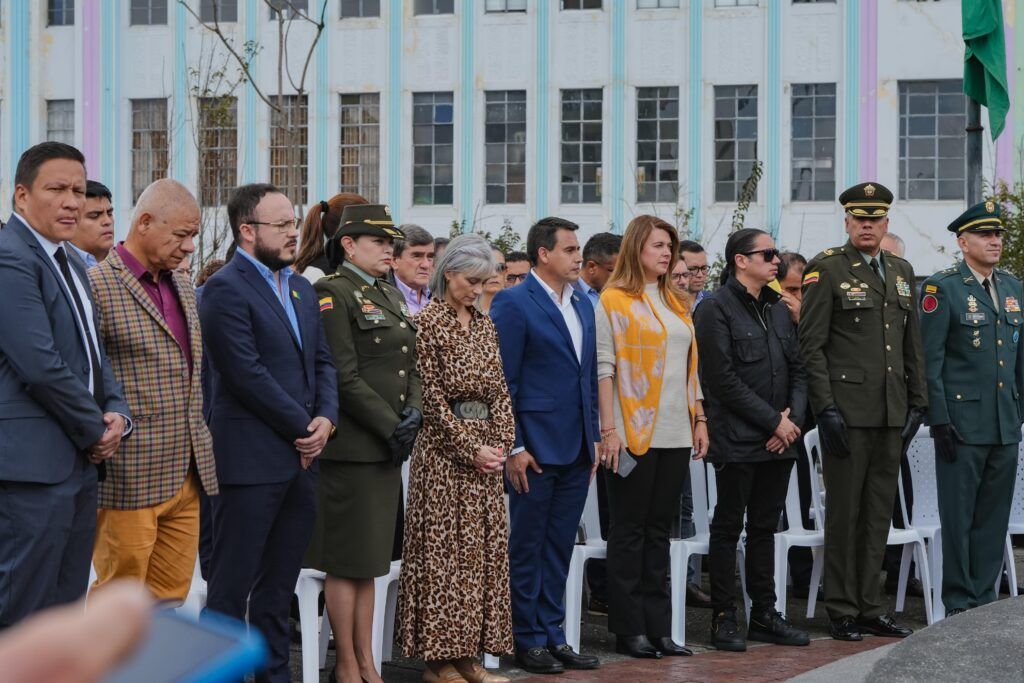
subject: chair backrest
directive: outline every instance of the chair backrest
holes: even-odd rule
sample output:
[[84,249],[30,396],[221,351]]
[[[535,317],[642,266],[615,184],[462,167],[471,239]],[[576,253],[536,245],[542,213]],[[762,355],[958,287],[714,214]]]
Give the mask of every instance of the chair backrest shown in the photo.
[[[910,444],[907,454],[911,475],[913,498],[912,522],[917,525],[940,525],[935,461],[936,457],[933,439],[929,436],[927,428],[922,427]],[[899,492],[905,525],[908,529],[911,521],[907,517],[906,497],[901,471],[899,479]]]
[[822,467],[824,467],[817,427],[806,433],[804,437],[805,449],[809,467],[812,503],[814,511],[815,525],[816,530],[824,530],[824,518],[825,510],[823,494],[813,454],[818,453],[818,460],[822,462]]
[[[582,538],[585,543],[589,543],[596,540],[600,541],[604,540],[601,533],[598,504],[597,477],[594,477],[590,483],[587,497],[585,503],[579,527],[582,533]],[[612,473],[607,476],[617,476]]]
[[716,496],[715,485],[713,477],[713,467],[706,464],[704,460],[689,460],[689,468],[692,497],[693,519],[694,529],[697,534],[709,534],[709,525],[710,513],[709,496]]
[[1010,512],[1009,523],[1017,529],[1024,529],[1024,442],[1022,442],[1021,450],[1018,456],[1018,462],[1016,478]]

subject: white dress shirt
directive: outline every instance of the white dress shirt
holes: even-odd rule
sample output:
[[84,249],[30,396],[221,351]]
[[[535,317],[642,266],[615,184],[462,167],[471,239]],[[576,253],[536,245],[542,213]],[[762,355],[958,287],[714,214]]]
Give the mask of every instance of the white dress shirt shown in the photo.
[[542,287],[561,314],[568,329],[578,362],[582,362],[582,324],[576,311],[572,304],[572,298],[576,291],[567,283],[563,288],[561,297],[538,276],[535,271],[531,270],[532,275]]

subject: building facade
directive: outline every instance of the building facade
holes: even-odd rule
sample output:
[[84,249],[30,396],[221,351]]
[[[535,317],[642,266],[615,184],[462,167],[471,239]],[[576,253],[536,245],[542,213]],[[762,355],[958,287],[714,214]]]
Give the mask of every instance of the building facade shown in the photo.
[[[126,229],[134,199],[150,180],[170,174],[194,189],[204,205],[215,209],[236,183],[272,180],[304,206],[347,189],[389,204],[397,218],[445,235],[454,223],[495,232],[506,224],[523,234],[534,219],[554,214],[578,221],[584,234],[623,229],[633,215],[655,212],[719,252],[755,160],[764,166],[745,224],[772,230],[780,246],[810,255],[845,240],[836,194],[861,179],[882,182],[897,194],[889,228],[907,240],[909,257],[921,273],[947,265],[955,248],[943,228],[966,203],[960,2],[941,0],[275,0],[283,17],[259,0],[6,0],[0,4],[0,206],[8,210],[17,155],[44,138],[71,141],[86,153],[90,175],[113,189],[120,233]],[[986,181],[1020,179],[1024,108],[1015,107],[997,144],[985,136]],[[1024,0],[1003,0],[1012,102],[1024,87],[1014,54],[1024,55]],[[249,65],[245,75],[211,27],[215,18],[222,36]],[[286,32],[284,60],[277,57],[281,30]]]

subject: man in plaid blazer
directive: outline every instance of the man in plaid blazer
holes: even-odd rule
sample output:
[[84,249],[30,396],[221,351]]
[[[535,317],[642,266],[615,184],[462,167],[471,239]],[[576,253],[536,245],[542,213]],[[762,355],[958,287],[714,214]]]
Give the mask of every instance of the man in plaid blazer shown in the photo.
[[203,418],[203,396],[201,383],[202,341],[194,291],[186,273],[176,268],[194,249],[200,221],[200,210],[192,194],[178,182],[165,178],[150,185],[138,199],[128,238],[88,273],[101,318],[101,335],[136,422],[134,438],[122,445],[116,457],[110,461],[106,480],[100,484],[94,560],[98,586],[116,578],[129,577],[144,581],[156,598],[183,601],[188,594],[197,554],[199,530],[199,487],[211,496],[218,492],[211,436]]

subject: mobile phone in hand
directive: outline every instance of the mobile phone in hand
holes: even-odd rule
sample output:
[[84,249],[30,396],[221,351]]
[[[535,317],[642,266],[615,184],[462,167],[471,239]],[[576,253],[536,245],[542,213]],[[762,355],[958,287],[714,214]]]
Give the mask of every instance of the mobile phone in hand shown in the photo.
[[635,469],[637,462],[635,458],[623,447],[620,452],[616,472],[619,477],[626,478]]

